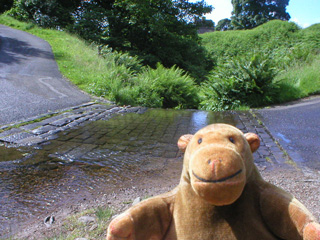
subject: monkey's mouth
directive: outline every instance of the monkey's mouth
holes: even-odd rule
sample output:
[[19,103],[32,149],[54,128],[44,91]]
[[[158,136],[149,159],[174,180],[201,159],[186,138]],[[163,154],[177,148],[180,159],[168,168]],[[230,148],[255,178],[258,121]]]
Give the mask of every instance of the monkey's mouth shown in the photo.
[[241,169],[235,173],[231,175],[220,179],[214,180],[209,180],[202,178],[197,175],[192,171],[193,175],[199,180],[203,182],[210,183],[217,183],[224,182],[228,180],[233,178],[238,175],[242,172],[242,169]]

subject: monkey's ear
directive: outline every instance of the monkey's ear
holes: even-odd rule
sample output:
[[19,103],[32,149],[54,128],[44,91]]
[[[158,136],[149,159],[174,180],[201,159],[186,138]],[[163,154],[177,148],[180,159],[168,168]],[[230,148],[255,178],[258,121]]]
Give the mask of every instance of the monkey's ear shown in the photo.
[[192,138],[194,136],[191,134],[187,134],[182,136],[181,136],[178,141],[177,144],[180,151],[185,152],[186,149],[188,144]]
[[244,134],[244,135],[250,146],[250,148],[252,152],[252,153],[256,151],[259,148],[260,144],[260,139],[258,135],[254,133],[248,133]]

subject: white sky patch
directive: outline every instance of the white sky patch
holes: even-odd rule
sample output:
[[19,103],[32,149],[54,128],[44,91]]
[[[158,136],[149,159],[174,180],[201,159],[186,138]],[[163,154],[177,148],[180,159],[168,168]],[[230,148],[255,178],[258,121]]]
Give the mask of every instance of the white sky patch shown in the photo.
[[290,18],[290,21],[295,23],[300,26],[300,27],[305,28],[309,27],[311,24],[309,23],[305,23],[298,20],[300,19],[296,18],[292,18],[291,20]]
[[[205,17],[214,21],[216,25],[221,19],[229,18],[231,17],[231,13],[233,9],[231,2],[231,0],[206,0],[205,2],[209,5],[213,6],[214,7],[213,11],[209,14],[206,14]],[[190,2],[196,2],[200,0],[198,0],[190,0]]]
[[[320,23],[319,11],[320,7],[320,0],[290,0],[286,10],[291,16],[290,21],[295,22],[300,26],[304,28],[309,26],[315,23]],[[214,7],[214,10],[209,14],[205,15],[206,18],[214,21],[216,26],[221,19],[230,18],[233,7],[230,0],[205,0],[206,3]],[[188,0],[191,2],[196,2],[200,0]]]
[[209,19],[213,20],[216,24],[222,19],[229,18],[231,17],[231,13],[233,9],[231,2],[232,1],[226,0],[208,0],[205,2],[209,5],[211,5],[214,7],[213,11],[209,14],[205,15],[207,19]]
[[316,18],[314,23],[313,23],[310,25],[320,23],[320,17],[318,18]]
[[305,23],[302,25],[302,28],[306,28],[312,25],[313,24]]

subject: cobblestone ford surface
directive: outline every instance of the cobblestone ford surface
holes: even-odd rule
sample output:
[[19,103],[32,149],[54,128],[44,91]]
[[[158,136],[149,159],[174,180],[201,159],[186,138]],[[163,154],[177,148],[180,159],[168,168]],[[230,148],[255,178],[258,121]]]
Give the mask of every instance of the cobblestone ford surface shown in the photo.
[[54,112],[49,114],[27,119],[22,122],[6,125],[0,127],[0,141],[11,144],[23,146],[29,145],[29,146],[43,143],[56,137],[55,134],[61,132],[89,121],[104,120],[111,118],[114,114],[118,114],[126,112],[136,112],[141,111],[141,108],[130,108],[99,104],[93,102],[60,111]]
[[[98,146],[111,147],[105,144],[110,140],[108,134],[100,129],[92,133],[90,137],[84,134],[85,137],[80,137],[79,128],[83,128],[83,132],[90,132],[90,127],[86,124],[99,120],[108,120],[115,116],[130,113],[142,114],[146,112],[147,108],[135,107],[122,107],[91,102],[86,104],[68,109],[58,112],[54,112],[48,115],[40,116],[28,119],[23,122],[7,125],[0,127],[0,142],[17,146],[34,146],[43,145],[57,138],[59,133],[78,127],[77,132],[68,133],[67,137],[60,137],[58,141],[73,142],[79,143],[78,149],[82,148],[86,149],[85,144],[91,144],[93,149]],[[152,118],[150,122],[157,123],[156,130],[148,129],[148,117],[144,117],[132,119],[116,130],[121,133],[121,136],[131,136],[130,141],[115,141],[119,145],[123,145],[119,149],[129,149],[126,144],[130,146],[137,137],[134,127],[138,124],[145,124],[145,128],[140,126],[139,130],[149,130],[143,134],[150,140],[175,144],[178,138],[182,135],[188,133],[194,133],[201,128],[208,124],[218,122],[228,123],[236,126],[244,132],[253,132],[258,134],[261,139],[261,146],[255,156],[256,163],[264,163],[264,165],[272,165],[272,163],[284,163],[284,155],[282,149],[274,140],[270,133],[256,117],[254,113],[250,111],[222,113],[213,113],[201,111],[176,111],[177,118],[184,112],[188,112],[193,114],[187,114],[187,122],[183,122],[182,116],[179,124],[171,124],[170,129],[160,127],[156,120]],[[158,110],[155,114],[161,114],[161,112],[176,112],[173,110]],[[170,115],[167,120],[160,118],[160,121],[170,121],[162,124],[169,124],[172,120]],[[164,158],[168,153],[166,148],[160,148],[156,151],[165,151]],[[194,125],[190,129],[189,122],[190,118],[197,118],[192,120]],[[64,150],[69,153],[73,148],[71,145],[69,150]],[[120,139],[125,140],[125,138]]]
[[[122,107],[91,102],[87,104],[31,119],[23,122],[1,127],[0,142],[0,190],[0,232],[11,232],[11,226],[16,226],[29,218],[35,219],[44,214],[74,203],[105,194],[111,197],[114,190],[128,187],[146,181],[150,184],[154,181],[157,187],[159,177],[169,171],[174,171],[170,181],[178,181],[182,165],[182,155],[178,150],[176,142],[182,134],[193,133],[210,123],[228,123],[237,127],[244,132],[255,132],[261,137],[261,148],[253,155],[259,170],[270,169],[275,165],[284,164],[285,160],[282,151],[267,130],[255,116],[254,112],[212,112],[189,110],[179,110],[149,109],[138,107]],[[10,148],[1,148],[1,142]],[[9,149],[14,153],[5,153]]]

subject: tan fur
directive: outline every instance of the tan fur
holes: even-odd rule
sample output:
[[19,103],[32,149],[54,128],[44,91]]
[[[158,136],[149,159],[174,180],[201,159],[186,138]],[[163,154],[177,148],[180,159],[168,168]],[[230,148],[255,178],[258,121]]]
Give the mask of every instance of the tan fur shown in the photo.
[[194,136],[189,134],[181,137],[178,142],[179,149],[185,153],[182,173],[179,185],[171,192],[143,201],[139,204],[130,208],[122,214],[117,217],[110,223],[107,234],[107,240],[206,240],[233,240],[237,239],[250,240],[260,239],[265,240],[285,239],[292,240],[300,239],[309,240],[320,240],[320,226],[308,210],[293,196],[271,184],[264,181],[253,162],[252,152],[256,151],[261,143],[257,134],[250,133],[244,134],[236,128],[225,124],[212,124],[198,131]]

